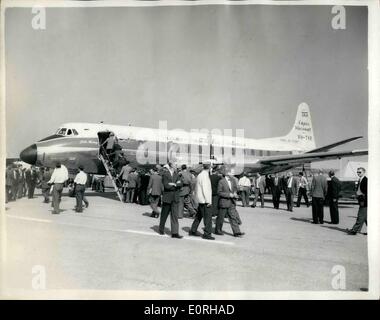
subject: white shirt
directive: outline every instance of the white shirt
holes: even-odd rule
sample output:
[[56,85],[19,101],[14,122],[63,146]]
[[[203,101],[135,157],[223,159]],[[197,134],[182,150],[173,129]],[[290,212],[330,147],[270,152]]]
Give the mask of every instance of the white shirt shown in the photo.
[[227,175],[225,178],[228,184],[230,190],[232,191],[232,187],[230,179]]
[[251,186],[251,182],[250,182],[249,178],[248,178],[245,176],[244,176],[240,178],[239,181],[239,186],[244,187],[249,187]]
[[358,184],[356,193],[359,197],[359,195],[363,195],[363,194],[360,189],[360,184],[363,178],[364,178],[364,174],[360,179],[359,177]]
[[204,204],[206,203],[211,204],[212,202],[212,192],[211,183],[208,170],[204,170],[197,176],[196,187],[196,195],[199,203]]
[[61,165],[61,168],[55,168],[51,177],[51,178],[48,183],[50,184],[57,183],[64,183],[67,179],[68,181],[68,172],[67,168],[63,165]]
[[256,181],[256,188],[260,189],[259,188],[259,183],[262,177],[261,176],[257,178]]
[[85,172],[81,171],[76,175],[76,176],[74,180],[74,183],[82,185],[85,185],[87,181],[87,174]]
[[300,180],[300,188],[306,188],[308,184],[308,181],[307,180],[303,175]]

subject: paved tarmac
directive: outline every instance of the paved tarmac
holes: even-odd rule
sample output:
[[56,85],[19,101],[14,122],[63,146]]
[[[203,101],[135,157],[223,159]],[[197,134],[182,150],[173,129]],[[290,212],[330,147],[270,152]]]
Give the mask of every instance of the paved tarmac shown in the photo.
[[[73,290],[83,289],[92,290],[225,291],[273,291],[284,290],[333,291],[333,267],[345,270],[345,291],[361,291],[368,287],[367,235],[349,236],[343,231],[355,224],[357,205],[342,205],[340,209],[340,225],[325,224],[321,225],[311,224],[311,209],[303,205],[292,212],[273,209],[271,202],[266,202],[266,208],[238,208],[243,223],[241,228],[245,235],[242,239],[233,237],[227,219],[224,226],[225,236],[216,236],[216,241],[209,241],[196,237],[188,237],[188,231],[193,219],[186,218],[180,219],[180,233],[185,237],[179,240],[170,238],[170,217],[167,222],[167,235],[162,236],[157,233],[159,219],[149,217],[151,211],[149,206],[142,206],[135,204],[125,204],[110,198],[110,194],[100,195],[89,191],[87,195],[90,205],[83,213],[74,213],[75,198],[64,196],[61,205],[62,212],[58,215],[51,214],[51,206],[43,203],[39,194],[33,199],[25,198],[6,204],[7,230],[7,257],[5,287],[11,290],[33,290],[36,272],[42,267],[46,275],[45,288],[52,290],[68,289]],[[330,221],[329,210],[325,206],[325,221]],[[366,227],[361,231],[366,232]]]

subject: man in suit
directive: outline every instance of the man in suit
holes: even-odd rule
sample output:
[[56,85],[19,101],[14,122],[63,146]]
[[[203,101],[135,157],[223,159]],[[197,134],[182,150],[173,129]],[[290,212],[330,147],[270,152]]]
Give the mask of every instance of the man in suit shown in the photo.
[[220,173],[216,170],[214,170],[210,176],[212,191],[212,216],[217,216],[218,214],[218,204],[219,200],[218,193],[217,188],[218,190],[218,184],[220,180],[222,177]]
[[326,196],[327,192],[327,179],[323,174],[321,170],[318,170],[318,174],[314,176],[311,185],[312,207],[313,224],[317,224],[319,223],[322,224],[324,223],[324,200]]
[[164,230],[166,221],[169,214],[171,219],[171,234],[172,238],[181,239],[183,236],[179,235],[178,212],[179,190],[182,186],[182,182],[172,163],[169,162],[167,165],[165,165],[166,170],[163,171],[162,181],[164,189],[163,193],[162,202],[162,207],[159,228],[159,234],[164,235]]
[[140,205],[147,205],[148,203],[148,198],[147,193],[150,177],[149,173],[145,171],[142,171],[140,174],[140,184],[141,182],[139,193],[139,201]]
[[24,195],[25,187],[25,169],[23,169],[21,164],[19,164],[18,166],[17,173],[18,171],[17,180],[17,198],[21,199]]
[[158,204],[163,191],[162,177],[158,174],[158,170],[157,167],[154,167],[151,172],[151,174],[148,186],[148,192],[150,205],[152,209],[152,212],[151,217],[158,218],[160,213],[158,208]]
[[12,169],[10,165],[6,167],[6,190],[5,194],[6,198],[6,204],[9,201],[13,200],[12,197],[12,188],[13,180],[14,178]]
[[183,218],[184,212],[184,208],[186,208],[188,212],[188,215],[191,217],[195,216],[196,212],[196,211],[193,207],[191,202],[190,195],[192,191],[191,187],[192,181],[192,177],[191,173],[187,171],[187,167],[185,164],[181,166],[181,170],[179,174],[180,178],[182,182],[182,186],[179,192],[178,214],[178,218]]
[[49,197],[50,189],[51,188],[49,184],[48,183],[51,177],[51,173],[49,168],[42,168],[44,167],[40,168],[40,175],[39,179],[41,183],[41,190],[44,197],[44,203],[49,203],[50,201]]
[[218,184],[219,208],[218,215],[216,221],[215,234],[219,235],[223,235],[222,230],[224,221],[224,217],[227,216],[229,220],[233,233],[234,237],[240,237],[244,235],[240,230],[238,223],[238,219],[236,215],[236,201],[238,197],[237,194],[237,185],[234,179],[230,178],[227,174],[227,170],[224,166],[221,170],[223,177]]
[[281,179],[278,174],[277,172],[273,178],[272,176],[272,184],[271,182],[272,188],[272,198],[273,204],[275,209],[279,209],[279,206],[281,194]]
[[16,164],[13,164],[12,167],[12,177],[13,175],[12,184],[11,192],[12,194],[12,200],[16,200],[18,197],[18,186],[20,174],[18,168]]
[[34,197],[34,193],[38,178],[37,173],[34,166],[31,166],[31,168],[25,171],[25,178],[27,186],[28,192],[28,199],[32,199]]
[[121,177],[122,182],[123,198],[123,202],[127,202],[127,198],[128,182],[128,177],[133,168],[129,165],[129,161],[126,161],[126,163],[122,168],[118,176],[119,180]]
[[210,163],[203,163],[203,170],[197,177],[196,191],[196,195],[198,200],[198,210],[196,214],[189,233],[190,236],[197,236],[197,230],[200,223],[203,218],[204,224],[204,233],[202,238],[208,240],[215,240],[215,238],[211,236],[212,230],[212,213],[211,209],[212,195],[211,181],[209,175],[210,167]]
[[137,174],[135,169],[132,169],[130,173],[128,174],[127,181],[128,184],[127,189],[126,202],[129,203],[133,203],[136,189],[138,184],[138,174]]
[[339,220],[338,201],[341,188],[341,183],[338,178],[335,177],[335,173],[331,170],[329,173],[330,181],[328,181],[327,196],[329,203],[330,212],[331,220],[331,224],[339,224]]
[[288,178],[286,182],[285,193],[287,205],[287,211],[293,212],[294,198],[294,197],[297,193],[297,185],[298,187],[297,179],[293,176],[292,172],[288,172],[287,176]]
[[364,223],[367,225],[367,215],[368,189],[367,191],[368,185],[368,180],[365,174],[365,169],[362,167],[358,167],[357,172],[359,178],[356,189],[356,194],[359,204],[359,208],[356,222],[352,228],[346,230],[349,235],[356,235],[357,232],[360,232]]
[[260,175],[260,173],[257,173],[256,179],[254,181],[255,192],[255,196],[254,201],[252,207],[256,207],[257,200],[258,200],[260,196],[261,205],[261,208],[264,208],[264,195],[266,186],[265,177]]

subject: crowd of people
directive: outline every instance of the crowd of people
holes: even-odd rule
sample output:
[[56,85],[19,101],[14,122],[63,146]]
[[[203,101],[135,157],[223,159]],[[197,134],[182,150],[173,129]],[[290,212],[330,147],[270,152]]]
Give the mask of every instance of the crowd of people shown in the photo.
[[30,199],[34,198],[35,188],[41,188],[42,192],[45,197],[45,202],[48,202],[48,194],[46,190],[50,190],[50,186],[47,185],[51,174],[50,169],[42,167],[38,169],[34,166],[27,168],[23,167],[21,163],[14,163],[7,166],[6,168],[5,183],[6,181],[5,195],[5,199],[6,203],[20,199],[27,196]]
[[[124,161],[123,165],[116,169],[113,166],[114,176],[123,195],[122,200],[126,203],[138,203],[142,205],[150,205],[152,211],[150,217],[160,218],[158,233],[164,234],[165,224],[170,214],[171,236],[180,239],[178,219],[186,217],[192,218],[193,222],[189,232],[189,236],[202,236],[198,231],[199,224],[204,221],[204,232],[202,237],[207,240],[215,240],[212,234],[223,235],[223,225],[225,218],[229,220],[233,236],[241,237],[245,234],[239,229],[242,223],[237,208],[237,204],[240,200],[242,206],[255,208],[258,204],[264,208],[266,194],[271,195],[273,207],[279,210],[281,195],[285,194],[286,210],[293,211],[295,198],[296,207],[300,207],[302,199],[307,207],[312,206],[312,224],[324,224],[324,204],[328,204],[330,210],[331,224],[339,224],[339,211],[338,204],[341,188],[341,183],[332,170],[328,180],[321,170],[314,174],[310,182],[301,171],[296,178],[291,172],[282,175],[278,174],[263,176],[258,173],[253,177],[249,177],[244,172],[238,180],[225,166],[213,166],[209,163],[203,163],[203,170],[199,173],[188,169],[185,164],[178,168],[174,163],[169,163],[163,166],[157,165],[150,170],[138,169],[131,166],[128,161]],[[45,204],[50,202],[49,195],[52,194],[52,213],[58,214],[63,189],[68,180],[68,172],[65,166],[57,163],[53,172],[47,168],[37,168],[33,166],[27,169],[23,168],[21,164],[11,164],[6,169],[6,202],[15,201],[27,195],[29,199],[34,197],[35,188],[41,188]],[[355,189],[359,204],[359,210],[356,223],[352,228],[346,230],[349,235],[354,235],[361,231],[363,224],[367,222],[367,179],[364,168],[358,168],[359,180]],[[83,206],[88,207],[89,203],[85,196],[85,191],[88,179],[88,175],[84,172],[83,166],[79,166],[78,173],[72,181],[73,193],[76,199],[75,211],[82,212]],[[216,217],[214,228],[212,224],[212,217]]]

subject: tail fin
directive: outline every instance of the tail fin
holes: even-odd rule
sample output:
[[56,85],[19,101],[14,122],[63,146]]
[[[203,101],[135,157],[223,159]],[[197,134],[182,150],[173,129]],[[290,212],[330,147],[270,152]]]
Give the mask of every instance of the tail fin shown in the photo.
[[294,125],[291,130],[284,138],[287,142],[293,145],[299,150],[308,151],[316,148],[312,124],[311,116],[309,106],[303,102],[298,107],[298,108]]

